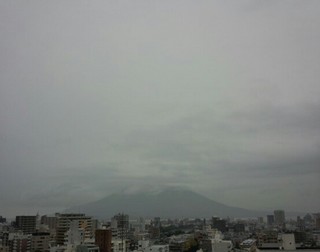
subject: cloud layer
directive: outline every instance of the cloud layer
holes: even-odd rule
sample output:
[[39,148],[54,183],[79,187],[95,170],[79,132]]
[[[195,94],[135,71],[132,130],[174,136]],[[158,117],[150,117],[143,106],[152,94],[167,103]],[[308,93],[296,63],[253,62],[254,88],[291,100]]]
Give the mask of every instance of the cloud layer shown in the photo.
[[318,195],[320,175],[320,90],[319,86],[320,52],[319,14],[320,5],[318,1],[243,1],[196,2],[188,1],[134,2],[130,1],[114,2],[59,1],[49,2],[35,1],[31,3],[4,1],[0,4],[1,41],[0,48],[0,203],[0,215],[55,211],[73,205],[91,201],[117,191],[153,190],[168,186],[187,187],[225,204],[255,209],[269,209],[280,208],[303,211],[318,211],[320,204]]

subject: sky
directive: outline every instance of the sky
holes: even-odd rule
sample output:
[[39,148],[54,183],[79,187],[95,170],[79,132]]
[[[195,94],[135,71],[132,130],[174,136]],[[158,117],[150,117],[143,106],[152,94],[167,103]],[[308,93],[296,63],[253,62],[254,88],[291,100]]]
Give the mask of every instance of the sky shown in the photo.
[[52,213],[68,207],[96,200],[117,192],[144,192],[170,187],[187,188],[224,204],[251,209],[264,210],[282,209],[293,211],[318,212],[320,207],[320,31],[320,0],[241,0],[199,1],[179,0],[149,1],[145,0],[129,1],[41,1],[13,1],[5,0],[0,3],[0,215],[10,217],[20,214]]

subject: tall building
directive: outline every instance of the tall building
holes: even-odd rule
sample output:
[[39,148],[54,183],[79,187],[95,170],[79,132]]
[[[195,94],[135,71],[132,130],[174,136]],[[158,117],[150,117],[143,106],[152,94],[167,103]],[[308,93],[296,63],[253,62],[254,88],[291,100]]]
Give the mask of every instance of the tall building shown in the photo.
[[320,229],[320,213],[315,213],[314,215],[313,213],[315,220],[315,227],[316,229]]
[[119,241],[113,240],[112,242],[113,246],[113,250],[114,252],[117,248],[122,252],[127,251],[127,238],[129,230],[129,216],[125,214],[121,213],[115,215],[112,219],[113,222],[116,221],[117,231],[117,239],[118,237]]
[[72,222],[71,220],[70,226],[68,230],[65,234],[65,243],[67,246],[70,245],[74,245],[76,246],[84,243],[85,235],[85,231],[84,229],[79,227],[79,220],[73,220]]
[[25,234],[31,234],[35,232],[36,230],[36,220],[37,216],[16,216],[16,227],[17,229],[22,231]]
[[66,234],[66,233],[70,228],[72,221],[79,220],[78,224],[79,228],[83,228],[84,230],[84,236],[85,238],[89,238],[93,237],[94,232],[94,228],[92,224],[92,218],[83,214],[67,213],[69,214],[62,214],[58,215],[58,219],[56,231],[56,241],[58,245],[63,245],[65,240]]
[[154,227],[156,227],[160,228],[161,226],[161,221],[160,217],[155,217],[153,223]]
[[121,239],[125,239],[127,238],[127,234],[129,229],[129,217],[128,215],[119,213],[120,214],[115,215],[113,218],[116,222],[118,233],[118,238]]
[[297,229],[300,231],[304,231],[305,230],[305,226],[304,221],[300,216],[297,216]]
[[273,226],[274,222],[274,215],[267,215],[267,225],[270,226],[268,227]]
[[97,229],[95,232],[95,244],[100,247],[100,252],[111,252],[112,238],[112,233],[110,229]]
[[276,225],[279,226],[284,227],[285,225],[285,212],[282,210],[274,210],[274,220]]
[[46,225],[47,225],[49,229],[56,229],[57,225],[57,220],[59,219],[55,216],[49,216],[45,215],[41,217],[41,224]]
[[110,226],[112,234],[112,239],[115,240],[113,239],[118,239],[118,229],[117,220],[113,218],[112,217]]
[[139,220],[139,228],[140,232],[144,232],[145,230],[145,219],[142,217],[140,217]]
[[5,223],[6,222],[6,218],[3,218],[1,215],[0,218],[0,223]]

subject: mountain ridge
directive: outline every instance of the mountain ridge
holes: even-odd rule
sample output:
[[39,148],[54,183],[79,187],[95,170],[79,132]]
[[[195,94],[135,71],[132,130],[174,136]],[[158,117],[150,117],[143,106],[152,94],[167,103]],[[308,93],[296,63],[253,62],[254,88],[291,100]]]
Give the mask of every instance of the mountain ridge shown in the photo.
[[156,193],[141,192],[129,193],[122,193],[112,194],[99,200],[67,209],[66,212],[76,212],[80,211],[86,214],[100,218],[109,218],[119,212],[123,212],[133,217],[137,217],[141,216],[146,217],[153,217],[157,216],[165,218],[191,218],[198,217],[205,218],[213,216],[226,217],[251,217],[264,216],[266,213],[262,211],[257,211],[236,207],[226,205],[210,199],[198,193],[189,190],[178,188],[168,188]]

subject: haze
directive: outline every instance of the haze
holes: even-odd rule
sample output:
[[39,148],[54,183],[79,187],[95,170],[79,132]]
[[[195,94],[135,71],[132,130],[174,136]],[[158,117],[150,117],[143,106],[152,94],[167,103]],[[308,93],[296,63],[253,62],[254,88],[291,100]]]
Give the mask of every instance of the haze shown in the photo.
[[251,209],[267,210],[280,209],[302,211],[319,211],[320,173],[320,31],[320,1],[271,0],[195,1],[10,1],[0,2],[0,215],[9,217],[18,214],[44,214],[98,199],[115,192],[152,191],[171,186],[188,188],[224,204]]

